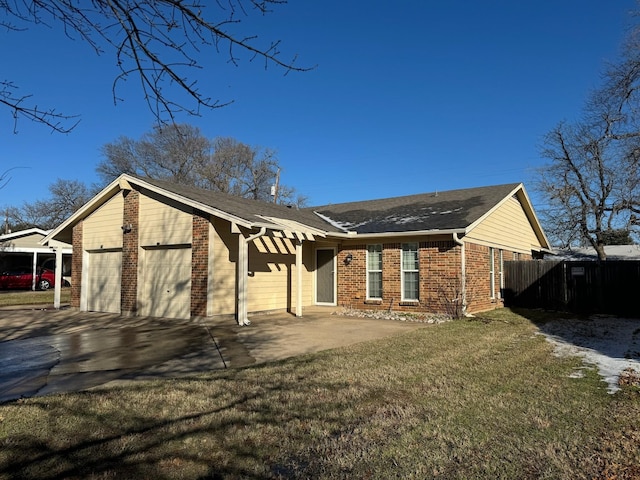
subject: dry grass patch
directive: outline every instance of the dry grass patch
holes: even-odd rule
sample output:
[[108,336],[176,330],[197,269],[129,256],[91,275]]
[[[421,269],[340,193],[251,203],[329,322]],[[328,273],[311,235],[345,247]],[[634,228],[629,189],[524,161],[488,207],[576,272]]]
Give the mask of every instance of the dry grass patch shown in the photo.
[[[48,304],[53,304],[54,300],[54,290],[48,290],[46,291],[13,291],[0,294],[0,307],[5,306],[33,305]],[[61,288],[61,303],[70,303],[71,288]]]
[[640,394],[631,386],[612,396],[593,370],[581,379],[568,378],[579,360],[555,358],[544,338],[535,335],[536,326],[524,317],[505,311],[472,321],[461,320],[424,328],[404,335],[268,365],[218,372],[194,378],[137,383],[130,386],[24,400],[0,406],[0,478],[361,478],[585,478],[637,478],[636,465],[640,464]]

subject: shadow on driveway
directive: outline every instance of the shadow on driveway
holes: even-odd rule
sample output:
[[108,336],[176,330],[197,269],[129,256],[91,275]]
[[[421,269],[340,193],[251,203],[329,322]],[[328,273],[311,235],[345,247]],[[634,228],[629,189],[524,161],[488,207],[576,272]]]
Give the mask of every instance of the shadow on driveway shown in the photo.
[[422,324],[343,317],[331,314],[333,310],[317,308],[300,318],[284,313],[253,316],[251,326],[240,327],[231,319],[224,322],[207,319],[189,321],[143,317],[123,317],[119,315],[71,310],[24,309],[0,310],[0,403],[31,396],[83,390],[115,381],[177,377],[219,369],[244,367],[398,334],[415,328],[427,328]]

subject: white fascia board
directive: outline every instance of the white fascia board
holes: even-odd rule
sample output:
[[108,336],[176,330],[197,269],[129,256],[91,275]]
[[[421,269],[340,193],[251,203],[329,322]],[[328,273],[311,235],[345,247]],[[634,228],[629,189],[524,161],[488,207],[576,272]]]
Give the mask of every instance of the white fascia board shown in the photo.
[[40,234],[46,236],[49,232],[39,228],[33,228],[22,230],[15,232],[0,235],[0,241],[4,241],[26,236],[34,234]]
[[441,235],[466,234],[467,230],[463,228],[457,229],[444,229],[440,230],[436,229],[432,230],[410,231],[374,233],[359,234],[351,232],[349,233],[328,233],[326,237],[330,238],[348,239],[371,238],[403,237],[427,236],[436,235]]
[[301,223],[296,221],[277,217],[273,217],[260,215],[255,215],[259,218],[269,221],[276,225],[276,229],[284,230],[307,234],[312,236],[326,237],[327,232]]

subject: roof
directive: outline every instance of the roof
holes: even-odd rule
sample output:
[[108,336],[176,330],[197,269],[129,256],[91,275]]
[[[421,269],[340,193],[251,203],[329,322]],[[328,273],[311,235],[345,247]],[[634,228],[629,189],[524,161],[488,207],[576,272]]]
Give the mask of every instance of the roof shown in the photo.
[[359,234],[368,234],[388,232],[427,231],[438,230],[464,230],[485,215],[503,200],[513,194],[522,184],[510,184],[436,192],[382,199],[322,206],[313,208],[316,213],[324,219],[344,231],[353,231]]
[[39,228],[32,228],[0,235],[0,242],[32,235],[38,235],[45,236],[50,232]]
[[254,224],[274,218],[289,220],[321,230],[331,232],[341,232],[338,228],[327,223],[307,209],[300,209],[283,205],[250,199],[218,192],[180,185],[170,182],[137,177],[132,177],[151,185],[155,186],[184,198],[196,201],[202,205],[203,209],[209,207],[229,214],[249,224]]
[[[608,260],[640,260],[640,245],[607,245],[603,247]],[[565,260],[574,260],[578,261],[585,260],[597,260],[597,253],[593,247],[574,247],[572,248],[555,250],[556,255],[556,259]]]
[[437,192],[391,198],[329,205],[302,209],[249,199],[163,181],[123,174],[46,237],[43,242],[54,240],[70,241],[73,225],[90,214],[123,189],[131,189],[133,185],[224,219],[245,228],[265,228],[290,235],[294,234],[311,240],[314,236],[331,237],[354,237],[359,235],[394,234],[465,233],[500,205],[514,195],[519,197],[535,230],[544,236],[521,183]]

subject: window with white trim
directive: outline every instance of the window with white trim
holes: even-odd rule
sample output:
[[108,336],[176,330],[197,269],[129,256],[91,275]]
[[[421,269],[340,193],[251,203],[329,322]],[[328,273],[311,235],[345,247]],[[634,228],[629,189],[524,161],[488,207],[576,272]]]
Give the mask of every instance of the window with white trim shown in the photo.
[[382,244],[373,244],[367,246],[367,299],[382,299]]
[[494,299],[496,294],[495,289],[495,251],[493,247],[489,247],[489,271],[490,293],[490,299]]
[[418,249],[418,243],[404,243],[402,246],[401,269],[402,295],[402,300],[419,300],[419,272]]

